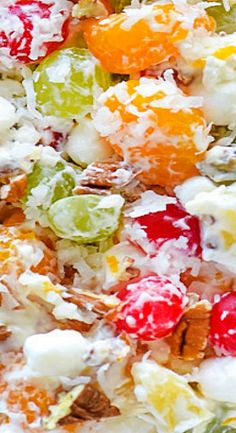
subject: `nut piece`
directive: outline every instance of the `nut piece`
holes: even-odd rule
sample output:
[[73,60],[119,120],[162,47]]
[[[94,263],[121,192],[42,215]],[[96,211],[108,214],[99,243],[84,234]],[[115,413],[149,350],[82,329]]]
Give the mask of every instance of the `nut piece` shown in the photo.
[[129,165],[121,161],[110,161],[106,162],[98,162],[90,164],[84,171],[81,179],[80,184],[84,186],[94,186],[100,188],[121,188],[128,184],[135,178],[138,173],[133,171]]
[[0,183],[3,184],[8,184],[10,179],[13,177],[18,175],[22,173],[22,171],[15,161],[12,160],[8,162],[10,163],[5,163],[0,165]]
[[120,302],[119,299],[114,296],[105,295],[101,294],[95,294],[88,291],[82,290],[77,290],[71,289],[68,291],[69,295],[67,298],[68,301],[78,306],[78,307],[87,309],[101,316],[108,312],[112,309],[118,306]]
[[188,309],[183,315],[180,321],[170,339],[171,354],[175,357],[190,361],[203,358],[207,343],[209,331],[211,304],[206,301],[200,301]]
[[74,195],[78,195],[91,194],[102,195],[102,196],[111,194],[110,190],[99,188],[94,187],[90,187],[79,185],[81,186],[77,186],[73,189],[73,193]]
[[86,323],[78,320],[71,319],[67,319],[59,322],[57,322],[57,326],[61,329],[65,329],[67,330],[69,329],[84,333],[89,332],[93,325],[93,324]]
[[84,387],[82,391],[73,403],[71,407],[71,414],[63,418],[59,421],[59,425],[63,425],[77,423],[84,420],[100,419],[103,418],[117,416],[120,414],[119,409],[111,405],[109,400],[107,396],[96,389],[92,386],[87,384]]
[[8,415],[4,413],[0,413],[0,426],[4,424],[8,424],[10,421],[10,419]]
[[9,331],[5,325],[0,325],[0,342],[2,342],[6,340],[7,338],[11,336],[11,331]]

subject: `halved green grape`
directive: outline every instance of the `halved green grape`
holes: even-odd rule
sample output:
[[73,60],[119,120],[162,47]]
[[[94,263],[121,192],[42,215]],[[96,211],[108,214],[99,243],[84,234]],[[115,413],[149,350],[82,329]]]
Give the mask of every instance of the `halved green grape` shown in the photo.
[[121,210],[124,202],[123,198],[117,194],[106,196],[101,196],[89,194],[87,195],[75,196],[66,198],[58,201],[51,206],[48,212],[48,218],[51,228],[59,237],[72,240],[81,243],[91,243],[104,240],[111,236],[118,227]]
[[34,73],[34,87],[36,94],[36,101],[39,108],[45,115],[53,115],[64,118],[79,118],[89,113],[93,104],[94,99],[104,90],[108,88],[111,83],[110,74],[102,68],[96,59],[84,48],[67,48],[55,52],[42,61],[36,69]]
[[228,12],[227,12],[224,7],[223,5],[215,6],[211,7],[207,9],[208,14],[213,17],[216,21],[216,31],[219,32],[223,31],[224,32],[230,34],[236,31],[236,4],[234,4],[234,6],[233,4]]
[[[37,193],[39,196],[43,195],[42,203],[41,206],[45,209],[58,200],[68,196],[72,194],[72,191],[75,186],[75,180],[76,174],[72,167],[64,165],[62,162],[58,162],[55,167],[45,166],[39,163],[35,163],[33,170],[27,177],[27,188],[25,196],[22,201],[27,204],[27,202],[33,194],[37,201]],[[39,189],[35,190],[36,186]],[[38,202],[40,205],[40,198]],[[40,192],[40,186],[42,187]]]

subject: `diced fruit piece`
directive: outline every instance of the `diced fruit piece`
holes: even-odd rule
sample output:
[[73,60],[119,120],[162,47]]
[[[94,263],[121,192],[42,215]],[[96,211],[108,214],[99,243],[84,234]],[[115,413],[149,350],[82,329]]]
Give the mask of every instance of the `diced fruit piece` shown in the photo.
[[134,338],[138,340],[150,341],[165,337],[171,333],[182,316],[185,299],[183,294],[180,289],[167,279],[156,275],[140,278],[133,282],[128,283],[117,295],[122,302],[122,305],[116,315],[115,322],[118,332],[124,331],[129,334]]
[[25,196],[23,200],[27,205],[28,200],[34,196],[37,202],[40,203],[40,198],[42,194],[42,207],[47,209],[51,204],[58,200],[68,196],[72,194],[72,190],[75,185],[75,173],[71,166],[65,166],[62,162],[58,162],[55,167],[45,166],[39,163],[36,163],[33,169],[32,173],[29,174],[27,178],[27,188]]
[[87,194],[89,195],[86,195],[70,197],[60,200],[53,204],[49,210],[48,215],[49,220],[52,230],[60,237],[73,240],[82,243],[89,243],[103,240],[111,236],[118,227],[120,214],[124,201],[120,195],[100,196]]
[[67,36],[68,30],[68,19],[72,5],[69,1],[63,0],[19,0],[13,2],[7,6],[0,6],[0,49],[2,53],[10,56],[23,63],[28,63],[38,61],[57,49]]
[[234,33],[236,30],[236,5],[232,4],[229,11],[226,11],[224,5],[218,4],[218,5],[211,7],[207,9],[209,15],[213,17],[215,19],[216,23],[216,31],[218,32],[222,32],[222,31],[229,34]]
[[49,273],[57,275],[58,271],[56,260],[54,252],[50,249],[31,231],[23,231],[12,226],[10,227],[0,226],[0,271],[2,275],[7,274],[15,275],[17,277],[23,272],[29,269],[37,273],[45,275]]
[[156,3],[153,5],[143,5],[137,9],[133,8],[125,9],[124,13],[111,15],[104,20],[97,21],[92,19],[85,22],[85,39],[91,52],[98,58],[106,69],[111,72],[123,74],[130,74],[147,68],[152,65],[168,60],[172,56],[178,56],[178,43],[184,40],[188,36],[189,32],[200,27],[206,31],[213,30],[215,26],[213,18],[209,18],[204,10],[194,6],[185,5],[184,14],[184,19],[188,18],[188,26],[183,24],[183,10],[178,9],[178,5],[167,2],[162,4]]
[[24,414],[26,417],[27,423],[30,424],[37,420],[38,416],[43,416],[48,415],[49,411],[49,406],[55,403],[54,396],[50,394],[48,390],[42,388],[36,387],[34,385],[25,383],[26,385],[18,384],[17,389],[9,391],[7,399],[7,405],[11,412],[19,414]]
[[141,172],[140,177],[147,184],[172,187],[197,174],[196,163],[202,160],[206,149],[211,140],[201,108],[202,101],[197,97],[188,97],[179,89],[170,75],[166,72],[165,79],[160,78],[157,80],[149,78],[143,78],[120,83],[110,88],[100,96],[94,119],[95,126],[102,137],[106,137],[118,154],[123,156],[126,161],[131,163]]
[[73,129],[64,149],[73,161],[78,164],[85,167],[89,164],[95,161],[103,161],[107,159],[112,155],[113,151],[110,145],[105,141],[107,140],[101,138],[95,128],[92,121],[86,118]]
[[136,397],[151,413],[155,420],[155,424],[157,431],[165,433],[173,432],[174,433],[181,433],[186,432],[195,427],[211,419],[213,415],[208,408],[207,402],[201,399],[193,390],[185,378],[177,374],[172,371],[157,364],[154,361],[144,360],[134,364],[132,368],[132,373],[135,384],[135,391]]
[[211,322],[210,337],[211,344],[213,345],[217,352],[227,355],[236,356],[236,292],[226,293],[213,305],[212,312]]
[[201,251],[201,242],[199,221],[198,218],[189,214],[178,204],[167,204],[166,210],[151,213],[135,218],[135,222],[141,225],[149,241],[154,242],[156,249],[160,248],[164,243],[170,240],[178,240],[181,238],[186,240],[186,245],[180,246],[178,248],[185,250],[190,254],[196,255],[200,255]]
[[94,59],[87,49],[80,48],[67,48],[56,52],[46,58],[37,68],[34,74],[34,86],[36,94],[36,100],[39,107],[44,114],[67,118],[77,118],[85,115],[90,112],[95,98],[110,85],[110,74],[102,69],[96,59]]

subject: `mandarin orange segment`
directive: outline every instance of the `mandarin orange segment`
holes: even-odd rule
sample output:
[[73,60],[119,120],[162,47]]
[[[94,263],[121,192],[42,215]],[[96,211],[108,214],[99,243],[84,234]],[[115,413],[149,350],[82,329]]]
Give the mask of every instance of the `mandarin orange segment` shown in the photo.
[[137,167],[141,172],[140,176],[146,184],[166,186],[174,186],[198,173],[196,165],[204,157],[204,153],[211,139],[208,134],[207,126],[202,111],[198,106],[202,104],[200,99],[186,96],[175,84],[173,80],[169,78],[156,80],[145,78],[121,83],[111,88],[100,97],[100,104],[94,119],[94,123],[98,131],[109,140],[115,151],[127,161]]
[[42,432],[41,428],[37,429],[31,428],[30,424],[36,421],[38,426],[39,417],[43,417],[49,415],[49,406],[56,403],[56,398],[55,391],[47,389],[39,385],[35,385],[27,380],[23,382],[20,378],[13,379],[11,378],[9,382],[8,374],[16,373],[16,370],[18,374],[25,365],[25,363],[21,353],[17,353],[7,360],[6,365],[2,365],[0,379],[1,383],[0,388],[0,401],[4,400],[6,404],[6,408],[9,410],[10,418],[15,414],[20,415],[19,419],[20,425],[25,433]]
[[14,226],[22,224],[25,220],[25,215],[22,210],[23,209],[17,208],[13,208],[9,215],[7,215],[5,219],[3,221],[3,225],[7,227]]
[[27,245],[31,247],[34,252],[38,250],[42,257],[38,264],[29,268],[33,271],[42,274],[46,274],[50,273],[57,274],[57,265],[54,252],[47,247],[32,231],[25,231],[12,227],[0,226],[0,270],[1,274],[8,274],[14,272],[16,276],[18,276],[27,269],[28,264],[24,261],[24,257],[22,254],[22,249]]
[[54,398],[50,395],[48,391],[44,389],[36,388],[34,385],[21,385],[15,390],[10,390],[8,394],[7,403],[9,408],[12,412],[19,413],[19,412],[25,415],[26,419],[29,424],[33,422],[40,416],[45,416],[49,414],[49,406],[55,403]]
[[[123,74],[130,74],[147,68],[153,65],[178,56],[178,44],[182,41],[186,39],[190,32],[199,29],[205,29],[206,32],[213,31],[215,26],[214,20],[206,15],[206,11],[198,9],[197,12],[199,16],[193,13],[194,6],[187,6],[184,12],[168,1],[164,4],[145,5],[138,9],[129,8],[120,14],[112,14],[108,18],[101,20],[90,19],[85,22],[84,27],[84,36],[90,50],[100,61],[105,69],[111,72]],[[183,21],[183,14],[185,18],[185,24]]]

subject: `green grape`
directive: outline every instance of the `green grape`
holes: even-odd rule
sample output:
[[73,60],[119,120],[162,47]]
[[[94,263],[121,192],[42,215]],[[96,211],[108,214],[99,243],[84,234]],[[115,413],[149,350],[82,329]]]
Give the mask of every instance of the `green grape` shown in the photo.
[[217,32],[221,32],[222,31],[227,33],[230,34],[236,31],[236,5],[232,5],[229,11],[227,12],[222,4],[218,6],[214,6],[207,9],[208,14],[213,17],[216,21],[216,28]]
[[55,52],[44,59],[37,68],[34,73],[34,87],[36,94],[36,101],[38,106],[43,113],[47,115],[52,115],[64,118],[78,118],[89,113],[93,104],[94,100],[102,91],[107,89],[111,83],[110,74],[103,69],[95,58],[84,48],[67,48]]
[[33,170],[27,177],[27,188],[25,196],[22,201],[27,204],[27,202],[31,195],[32,195],[33,189],[41,185],[47,188],[47,194],[42,207],[45,208],[49,207],[50,205],[58,200],[68,196],[72,194],[72,191],[75,186],[75,173],[71,166],[65,166],[62,162],[58,162],[55,167],[44,166],[39,163],[35,163]]
[[120,214],[124,201],[120,195],[101,196],[89,194],[87,195],[82,195],[65,198],[58,201],[51,206],[48,212],[48,218],[51,229],[60,237],[82,243],[90,243],[105,240],[118,228]]

